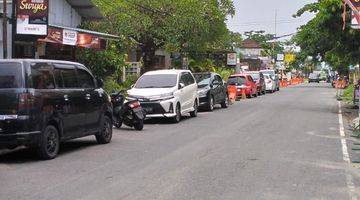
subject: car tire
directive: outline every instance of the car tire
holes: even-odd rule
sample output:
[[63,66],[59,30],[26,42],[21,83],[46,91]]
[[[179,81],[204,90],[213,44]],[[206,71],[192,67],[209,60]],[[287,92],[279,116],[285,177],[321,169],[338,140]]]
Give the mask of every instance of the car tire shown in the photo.
[[97,142],[100,144],[107,144],[111,142],[112,136],[112,123],[111,119],[107,116],[104,116],[104,118],[101,129],[99,133],[95,135],[96,137]]
[[229,106],[229,100],[230,102],[228,95],[229,94],[226,94],[225,99],[221,104],[221,107],[224,108],[228,108]]
[[194,103],[194,111],[190,112],[190,116],[193,117],[197,117],[198,111],[198,104],[196,100]]
[[208,106],[207,110],[211,112],[214,110],[214,97],[212,96],[211,95],[208,101]]
[[253,96],[255,99],[258,95],[257,90],[253,95]]
[[139,131],[143,130],[144,125],[144,121],[142,120],[141,120],[140,121],[135,124],[134,123],[134,128]]
[[173,123],[179,123],[181,120],[181,109],[179,104],[177,104],[175,112],[176,112],[176,116],[172,118]]
[[45,129],[42,136],[40,143],[40,145],[37,149],[38,156],[42,159],[44,160],[48,160],[53,159],[58,155],[60,144],[59,132],[58,132],[57,128],[51,125],[48,125]]

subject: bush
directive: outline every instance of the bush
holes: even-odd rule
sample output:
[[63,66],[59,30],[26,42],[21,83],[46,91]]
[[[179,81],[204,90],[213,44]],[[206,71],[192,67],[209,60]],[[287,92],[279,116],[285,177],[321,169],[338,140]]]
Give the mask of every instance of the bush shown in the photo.
[[353,103],[354,87],[354,86],[355,85],[351,84],[344,90],[342,97],[345,102],[349,103]]
[[108,92],[108,93],[117,92],[115,91],[129,90],[133,84],[137,81],[138,77],[137,75],[126,76],[126,81],[122,83],[119,83],[117,79],[113,76],[109,76],[105,79],[104,84],[104,90]]
[[111,93],[122,90],[122,87],[113,76],[111,76],[107,77],[104,81],[104,89],[106,92]]

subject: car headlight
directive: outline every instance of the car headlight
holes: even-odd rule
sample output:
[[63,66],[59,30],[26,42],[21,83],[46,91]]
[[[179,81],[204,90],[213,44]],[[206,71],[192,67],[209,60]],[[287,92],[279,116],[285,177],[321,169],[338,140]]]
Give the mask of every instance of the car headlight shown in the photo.
[[168,100],[174,98],[174,94],[172,91],[171,93],[161,94],[158,99],[161,100]]

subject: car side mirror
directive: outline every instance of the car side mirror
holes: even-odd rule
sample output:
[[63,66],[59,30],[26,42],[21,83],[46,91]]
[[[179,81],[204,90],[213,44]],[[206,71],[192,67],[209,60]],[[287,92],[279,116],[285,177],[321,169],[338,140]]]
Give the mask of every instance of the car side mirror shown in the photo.
[[98,88],[103,88],[104,86],[104,81],[101,79],[97,79],[97,84]]
[[135,84],[133,84],[129,87],[131,88],[134,88]]
[[181,89],[185,87],[185,84],[183,83],[179,83],[179,89]]

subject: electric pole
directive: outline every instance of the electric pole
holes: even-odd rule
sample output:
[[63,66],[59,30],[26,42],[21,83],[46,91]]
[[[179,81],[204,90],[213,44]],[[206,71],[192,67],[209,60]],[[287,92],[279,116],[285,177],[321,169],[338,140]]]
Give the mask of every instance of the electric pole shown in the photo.
[[3,0],[3,56],[5,60],[7,57],[7,34],[8,36],[7,31],[8,33],[7,28],[7,0]]

